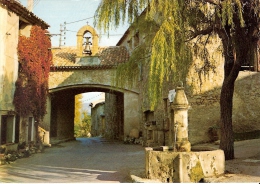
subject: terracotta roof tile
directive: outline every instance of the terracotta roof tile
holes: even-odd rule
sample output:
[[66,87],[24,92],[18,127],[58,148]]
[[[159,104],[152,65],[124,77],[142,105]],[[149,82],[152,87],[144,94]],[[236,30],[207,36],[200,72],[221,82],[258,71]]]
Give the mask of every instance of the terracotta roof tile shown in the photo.
[[[129,58],[129,54],[127,50],[124,46],[111,46],[109,47],[100,47],[99,50],[98,57],[100,61],[100,65],[115,65],[119,63],[127,62]],[[54,49],[52,50],[53,56],[53,65],[56,66],[81,66],[80,62],[79,64],[75,63],[76,55],[77,50],[76,47],[61,47],[61,49]]]
[[40,26],[44,29],[48,29],[48,27],[51,27],[48,24],[38,17],[33,13],[31,12],[25,7],[21,4],[19,0],[0,0],[0,4],[6,6],[8,9],[9,10],[15,13],[19,16],[23,18],[29,22],[30,23],[34,25],[36,25],[35,24]]
[[103,65],[108,65],[117,64],[125,62],[127,62],[129,58],[129,54],[127,50],[124,46],[112,46],[105,48],[100,54],[100,58],[102,66]]
[[52,49],[53,59],[53,65],[56,66],[75,66],[76,50],[76,48],[74,47],[61,47],[61,49]]

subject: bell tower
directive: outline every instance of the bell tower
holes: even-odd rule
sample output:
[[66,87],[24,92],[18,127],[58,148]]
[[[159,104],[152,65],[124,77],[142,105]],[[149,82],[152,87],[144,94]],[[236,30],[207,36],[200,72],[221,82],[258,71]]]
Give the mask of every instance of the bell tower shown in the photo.
[[92,27],[88,25],[84,25],[86,26],[81,27],[77,33],[77,57],[91,56],[95,56],[98,52],[98,35],[95,29]]

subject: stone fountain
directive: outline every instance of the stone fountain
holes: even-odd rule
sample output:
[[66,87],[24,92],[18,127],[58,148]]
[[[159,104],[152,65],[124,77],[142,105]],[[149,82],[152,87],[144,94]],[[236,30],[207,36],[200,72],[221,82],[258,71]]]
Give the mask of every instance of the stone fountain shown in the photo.
[[225,161],[224,152],[218,149],[216,150],[209,149],[207,150],[193,150],[190,143],[188,139],[188,112],[189,106],[187,98],[185,94],[183,86],[181,82],[176,89],[176,93],[173,101],[170,107],[174,110],[173,117],[173,121],[170,126],[174,135],[170,136],[174,139],[172,146],[163,146],[155,148],[149,147],[145,148],[145,155],[146,159],[145,172],[146,178],[154,180],[158,180],[162,182],[176,182],[180,183],[187,182],[198,182],[205,178],[217,176],[223,174],[225,169]]

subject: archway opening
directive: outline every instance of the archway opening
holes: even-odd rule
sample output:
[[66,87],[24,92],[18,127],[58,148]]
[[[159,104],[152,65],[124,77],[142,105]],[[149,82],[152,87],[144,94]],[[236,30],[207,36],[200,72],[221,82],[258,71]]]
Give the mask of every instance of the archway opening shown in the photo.
[[[77,89],[67,89],[58,91],[52,93],[51,104],[51,117],[50,134],[51,138],[58,139],[75,139],[76,137],[101,136],[111,139],[116,139],[123,140],[124,136],[124,93],[116,91],[113,91],[106,89],[75,88]],[[99,101],[95,99],[90,99],[92,98],[89,92],[94,92],[98,95],[102,95],[105,97]],[[77,113],[77,99],[80,96],[85,96],[80,99],[82,107]],[[76,118],[78,112],[80,118]]]
[[[105,102],[105,93],[103,92],[88,92],[86,93],[82,93],[75,96],[75,105],[74,126],[74,135],[76,138],[81,137],[90,137],[97,136],[94,131],[94,127],[96,127],[96,129],[100,129],[100,133],[99,136],[103,136],[104,135],[105,123],[105,114],[104,110]],[[94,112],[96,116],[96,118],[94,118],[94,117]],[[102,128],[97,126],[102,126]]]

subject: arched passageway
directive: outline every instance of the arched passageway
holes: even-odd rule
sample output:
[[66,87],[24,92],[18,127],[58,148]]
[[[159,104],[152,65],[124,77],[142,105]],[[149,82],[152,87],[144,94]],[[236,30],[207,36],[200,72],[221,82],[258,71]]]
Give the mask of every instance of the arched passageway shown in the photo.
[[[77,34],[77,48],[73,47],[66,47],[55,50],[52,50],[53,56],[53,63],[49,77],[49,89],[50,97],[48,103],[48,111],[44,121],[45,124],[43,128],[50,131],[51,137],[55,137],[59,139],[63,139],[74,138],[74,124],[75,95],[88,92],[104,92],[111,97],[106,99],[106,110],[105,108],[106,117],[105,121],[107,134],[110,138],[117,138],[122,139],[131,133],[129,132],[134,129],[140,130],[141,115],[140,114],[139,90],[138,86],[124,86],[124,88],[117,88],[113,83],[116,73],[116,69],[119,64],[127,62],[129,57],[129,53],[125,47],[115,46],[103,48],[98,46],[98,36],[93,27],[86,25],[81,28]],[[93,44],[91,48],[91,54],[86,54],[86,53],[82,45],[86,35],[85,34],[91,32]]]
[[124,137],[128,135],[130,131],[134,128],[139,128],[139,122],[140,118],[136,109],[136,105],[138,102],[138,94],[131,91],[123,90],[113,90],[106,86],[94,86],[84,85],[80,86],[76,85],[76,86],[65,87],[56,89],[52,89],[50,92],[50,102],[51,106],[50,113],[50,137],[60,139],[74,139],[74,123],[75,101],[75,95],[88,92],[106,92],[105,110],[104,114],[105,118],[104,124],[105,128],[104,136],[109,138],[123,140]]

